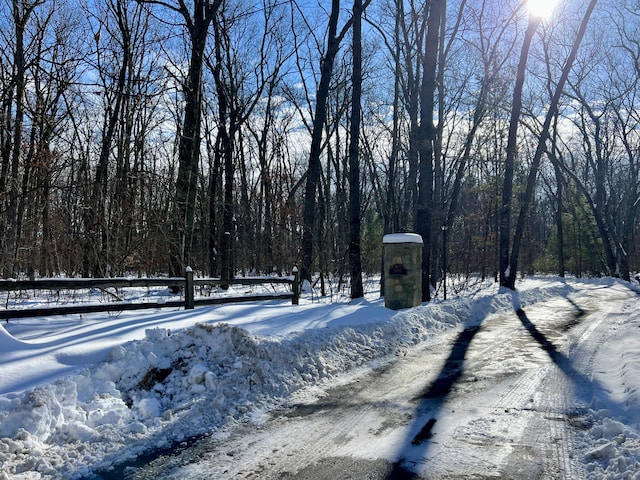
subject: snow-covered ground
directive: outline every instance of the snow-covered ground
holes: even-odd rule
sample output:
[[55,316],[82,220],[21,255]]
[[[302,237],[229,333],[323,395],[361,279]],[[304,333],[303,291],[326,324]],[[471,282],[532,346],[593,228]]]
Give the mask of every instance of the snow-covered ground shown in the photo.
[[621,299],[607,316],[607,342],[594,352],[593,384],[599,385],[583,418],[580,459],[591,478],[640,479],[640,305],[637,286],[613,279],[584,281],[534,277],[518,283],[518,293],[499,291],[495,285],[487,285],[475,293],[396,312],[384,308],[384,302],[373,293],[363,300],[323,302],[305,296],[296,307],[285,301],[198,308],[192,311],[161,309],[144,312],[28,319],[12,321],[0,327],[0,479],[84,479],[149,450],[167,448],[184,440],[255,420],[287,403],[294,396],[362,368],[433,339],[477,324],[487,317],[521,307],[552,305],[557,299],[591,294],[604,301],[614,293]]

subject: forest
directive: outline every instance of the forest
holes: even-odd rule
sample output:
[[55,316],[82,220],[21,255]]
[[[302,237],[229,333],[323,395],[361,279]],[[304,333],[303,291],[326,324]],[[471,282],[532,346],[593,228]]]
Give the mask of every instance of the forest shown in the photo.
[[226,278],[258,274],[288,274],[294,265],[325,294],[327,284],[348,287],[353,298],[362,296],[362,276],[380,274],[384,233],[418,232],[424,240],[422,259],[423,301],[440,294],[443,276],[492,279],[511,289],[519,276],[538,274],[586,276],[610,275],[627,279],[640,268],[640,252],[636,245],[640,191],[640,5],[637,0],[557,0],[414,0],[0,0],[0,250],[2,278],[147,276],[180,275],[188,265],[199,275]]

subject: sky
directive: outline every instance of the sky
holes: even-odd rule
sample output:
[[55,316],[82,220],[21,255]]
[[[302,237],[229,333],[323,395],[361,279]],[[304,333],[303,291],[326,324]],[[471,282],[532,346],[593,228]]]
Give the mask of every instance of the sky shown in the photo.
[[559,299],[588,294],[603,299],[620,297],[604,324],[612,326],[607,345],[594,345],[594,381],[603,386],[590,407],[590,429],[584,432],[578,453],[591,478],[640,479],[640,309],[637,286],[609,278],[587,281],[535,277],[519,283],[517,293],[501,290],[494,284],[477,285],[463,296],[398,311],[388,310],[373,289],[364,300],[354,301],[335,297],[330,301],[306,294],[297,306],[281,301],[203,307],[188,311],[173,309],[16,320],[0,326],[0,479],[82,479],[107,470],[148,450],[171,447],[177,441],[224,430],[270,413],[299,394],[345,377],[355,370],[392,359],[399,349],[407,349],[480,323],[488,317],[523,307],[547,308],[551,316]]

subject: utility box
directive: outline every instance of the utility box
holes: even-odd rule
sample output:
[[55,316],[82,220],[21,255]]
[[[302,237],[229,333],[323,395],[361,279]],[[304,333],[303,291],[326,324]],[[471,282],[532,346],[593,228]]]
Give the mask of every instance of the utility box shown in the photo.
[[395,310],[417,306],[422,303],[422,257],[423,241],[420,235],[412,233],[399,233],[395,234],[388,234],[383,237],[383,255],[385,307]]

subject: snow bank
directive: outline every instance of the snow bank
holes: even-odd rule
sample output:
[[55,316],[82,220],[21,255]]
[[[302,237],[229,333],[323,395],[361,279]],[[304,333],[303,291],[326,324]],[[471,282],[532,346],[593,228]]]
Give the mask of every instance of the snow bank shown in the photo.
[[627,317],[623,319],[615,333],[603,346],[594,359],[594,380],[600,387],[594,391],[593,407],[588,413],[588,424],[592,426],[585,433],[583,441],[586,446],[585,460],[589,479],[640,479],[640,351],[639,347],[640,329],[640,312],[637,299],[626,304]]

